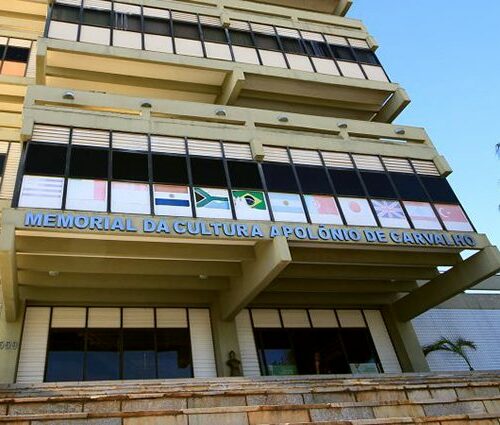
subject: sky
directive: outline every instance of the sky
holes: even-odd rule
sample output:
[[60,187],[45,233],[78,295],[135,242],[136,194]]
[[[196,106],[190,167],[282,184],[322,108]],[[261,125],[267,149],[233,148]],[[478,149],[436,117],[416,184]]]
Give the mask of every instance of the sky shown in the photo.
[[495,145],[500,142],[500,76],[499,31],[500,1],[494,0],[483,2],[460,0],[355,0],[347,16],[362,20],[379,45],[377,55],[393,81],[401,85],[408,93],[412,101],[403,113],[396,119],[395,123],[422,127],[426,129],[439,153],[445,156],[454,171],[448,178],[470,218],[480,233],[486,233],[493,244],[500,246],[500,159],[495,154]]

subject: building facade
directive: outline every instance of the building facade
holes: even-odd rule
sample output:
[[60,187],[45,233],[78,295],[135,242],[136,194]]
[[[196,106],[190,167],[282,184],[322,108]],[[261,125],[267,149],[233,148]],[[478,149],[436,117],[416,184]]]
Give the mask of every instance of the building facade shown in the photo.
[[[344,16],[352,2],[344,0],[218,0],[54,0],[12,0],[0,6],[1,67],[0,136],[2,227],[0,237],[1,316],[0,321],[0,381],[24,383],[202,377],[422,372],[430,369],[421,349],[424,320],[417,317],[498,272],[500,255],[484,235],[476,232],[446,178],[452,171],[422,128],[390,124],[410,102],[403,88],[393,81],[376,56],[377,44],[361,22]],[[474,251],[465,261],[462,252]]]

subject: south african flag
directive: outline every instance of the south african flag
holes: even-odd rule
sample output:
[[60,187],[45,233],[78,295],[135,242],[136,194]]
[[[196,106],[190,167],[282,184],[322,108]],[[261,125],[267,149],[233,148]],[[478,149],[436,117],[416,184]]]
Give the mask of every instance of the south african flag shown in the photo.
[[198,217],[213,218],[232,218],[232,214],[229,201],[229,195],[227,190],[223,189],[207,188],[195,187],[194,190],[196,211]]

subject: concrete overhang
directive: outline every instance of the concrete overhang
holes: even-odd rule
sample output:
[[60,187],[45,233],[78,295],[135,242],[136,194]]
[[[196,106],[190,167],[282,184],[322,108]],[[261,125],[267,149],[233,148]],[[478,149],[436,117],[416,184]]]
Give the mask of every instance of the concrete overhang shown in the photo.
[[366,121],[392,122],[410,101],[401,86],[393,83],[365,80],[271,67],[164,53],[160,53],[42,38],[38,44],[36,84],[79,90],[90,90],[109,93],[165,99],[183,100],[213,104],[233,105],[261,109],[287,111],[313,115],[358,119]]
[[30,38],[40,36],[43,32],[47,11],[47,0],[5,0],[0,2],[0,30],[7,31],[12,35],[14,33],[18,36],[22,36]]
[[345,16],[352,5],[353,0],[252,0],[257,2],[279,6],[287,8],[292,8],[310,11],[320,13],[334,14],[340,16]]
[[[392,242],[380,243],[322,240],[305,242],[294,235],[270,237],[271,223],[259,223],[263,236],[249,237],[236,237],[224,234],[190,235],[186,233],[144,233],[141,224],[144,217],[135,215],[128,217],[136,232],[128,233],[105,230],[79,230],[75,228],[44,228],[25,224],[27,209],[5,209],[2,216],[2,232],[0,236],[0,270],[4,303],[8,320],[15,320],[21,300],[32,303],[103,304],[124,302],[175,305],[188,302],[208,305],[218,300],[224,319],[232,318],[246,305],[305,305],[382,305],[405,303],[406,297],[416,296],[418,302],[412,308],[421,309],[432,297],[420,297],[421,288],[416,281],[430,281],[430,287],[437,286],[433,282],[442,279],[436,267],[447,266],[459,274],[465,266],[467,273],[459,279],[462,290],[477,283],[477,279],[495,273],[500,267],[495,261],[497,253],[484,235],[473,234],[479,254],[471,258],[486,254],[494,260],[476,265],[461,260],[459,253],[464,248],[457,246],[402,246]],[[440,298],[454,295],[456,287],[440,291]],[[227,225],[242,224],[250,226],[256,223],[217,220]],[[163,218],[172,230],[175,218]],[[202,223],[208,220],[185,219],[189,222]],[[318,226],[308,225],[312,232],[317,231]],[[125,216],[100,215],[112,219]],[[39,212],[43,214],[56,213],[48,210]],[[452,234],[437,232],[450,238]],[[73,212],[82,215],[92,214]]]

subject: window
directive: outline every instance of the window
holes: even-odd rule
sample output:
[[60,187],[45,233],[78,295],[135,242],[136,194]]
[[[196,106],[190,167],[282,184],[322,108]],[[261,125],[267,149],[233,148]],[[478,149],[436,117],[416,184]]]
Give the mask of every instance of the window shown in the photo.
[[251,34],[250,32],[234,30],[230,29],[229,32],[232,44],[241,46],[254,47],[254,45]]
[[29,58],[30,49],[28,48],[19,47],[13,46],[8,46],[6,50],[5,57],[5,61],[10,61],[27,63]]
[[307,52],[310,56],[323,58],[330,57],[330,53],[329,53],[327,44],[323,42],[320,42],[308,40],[304,40],[305,47]]
[[280,50],[280,48],[278,42],[277,37],[263,34],[256,33],[255,36],[256,46],[261,49],[270,50]]
[[99,149],[83,147],[78,147],[72,147],[71,154],[70,170],[69,175],[70,177],[91,178],[95,178],[108,179],[108,151],[104,149]]
[[86,373],[84,380],[90,381],[95,380],[115,380],[120,378],[120,356],[121,334],[120,329],[88,329],[86,337],[86,363],[85,367]]
[[292,166],[287,164],[267,163],[262,164],[268,190],[272,192],[298,192],[298,188]]
[[141,16],[132,14],[128,14],[119,12],[115,12],[114,19],[114,27],[117,29],[126,31],[141,32],[142,28],[141,21]]
[[83,377],[84,349],[85,349],[84,333],[84,329],[65,329],[55,328],[51,330],[48,342],[48,350],[45,380],[50,382],[59,381],[81,381]]
[[167,36],[171,35],[170,25],[170,21],[162,19],[159,19],[151,17],[145,16],[144,19],[144,32],[146,33]]
[[187,329],[175,328],[170,329],[157,329],[157,351],[158,373],[158,378],[170,379],[171,378],[187,378],[193,376],[189,331]]
[[156,377],[155,342],[155,333],[154,329],[123,329],[123,379],[151,379]]
[[320,194],[331,194],[332,192],[325,169],[321,167],[295,166],[297,173],[302,189],[303,193]]
[[78,23],[80,18],[80,8],[63,5],[59,4],[55,4],[52,10],[52,20],[60,21],[65,22]]
[[329,172],[336,190],[337,194],[341,195],[366,196],[360,180],[356,172],[352,170],[347,170],[329,169]]
[[59,146],[31,143],[28,148],[25,167],[25,174],[32,174],[55,175],[64,175],[65,171],[66,155],[67,150],[66,146]]
[[174,33],[175,37],[184,38],[189,39],[200,40],[200,37],[198,25],[196,24],[184,22],[174,21]]
[[390,173],[390,176],[396,187],[402,199],[408,200],[423,201],[427,201],[428,199],[423,187],[420,183],[416,175],[411,174],[395,173]]
[[191,164],[193,183],[195,185],[221,187],[227,187],[226,177],[224,167],[222,160],[195,157],[191,159]]
[[204,40],[210,42],[228,43],[225,30],[223,28],[219,28],[210,26],[203,26],[203,30]]
[[153,178],[154,182],[161,183],[184,184],[189,184],[186,159],[184,156],[176,156],[153,154]]
[[240,161],[228,161],[228,165],[229,175],[231,182],[232,187],[235,188],[258,189],[262,189],[262,183],[257,164],[252,162]]
[[113,166],[112,175],[113,179],[121,180],[142,181],[146,182],[149,180],[148,175],[148,158],[146,154],[141,154],[128,152],[114,151],[113,154]]
[[360,328],[353,328],[349,329],[343,328],[341,331],[341,338],[345,348],[348,365],[351,373],[367,373],[380,372],[381,370],[377,364],[375,349],[368,330]]
[[94,26],[106,27],[110,27],[111,23],[111,15],[110,11],[91,9],[83,9],[83,17],[82,24]]
[[363,49],[356,48],[352,49],[354,50],[356,57],[359,62],[375,65],[380,65],[376,56],[372,51],[368,49]]
[[0,176],[3,176],[5,168],[6,159],[6,155],[4,154],[0,154]]
[[387,174],[378,172],[366,172],[362,171],[361,174],[365,185],[370,196],[375,197],[395,198],[396,196],[395,192],[392,186]]
[[8,42],[8,46],[0,45],[0,61],[3,57],[3,62],[0,62],[1,72],[1,74],[8,75],[18,76],[22,77],[25,76],[27,65],[29,59],[30,51],[30,47],[21,47],[25,45],[31,46],[31,41],[15,39],[10,38]]
[[286,53],[299,54],[305,54],[305,51],[301,43],[300,39],[298,39],[290,37],[280,37],[281,42],[283,47],[283,49]]
[[338,46],[332,45],[329,47],[331,47],[334,57],[339,60],[355,61],[355,58],[350,48],[348,47]]
[[458,203],[458,199],[455,194],[453,190],[446,179],[439,177],[421,176],[422,182],[427,190],[432,201],[437,202],[443,202]]

